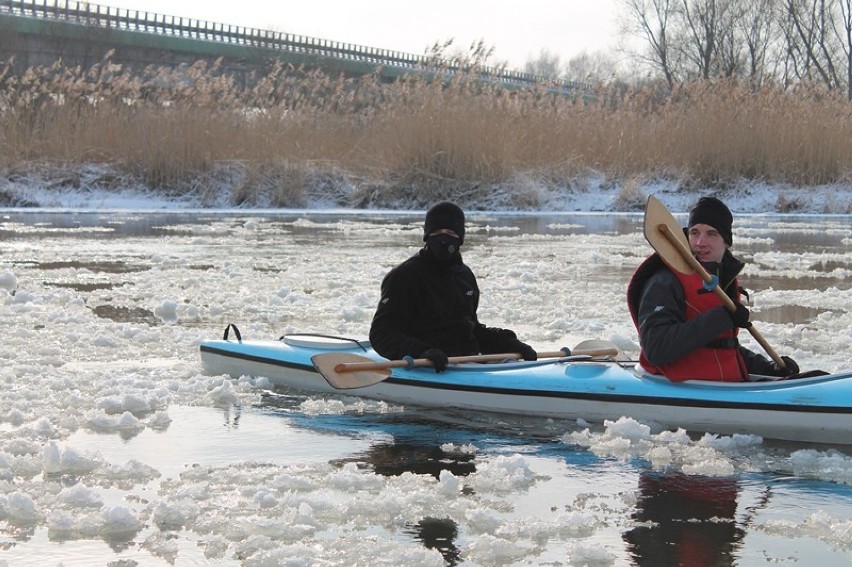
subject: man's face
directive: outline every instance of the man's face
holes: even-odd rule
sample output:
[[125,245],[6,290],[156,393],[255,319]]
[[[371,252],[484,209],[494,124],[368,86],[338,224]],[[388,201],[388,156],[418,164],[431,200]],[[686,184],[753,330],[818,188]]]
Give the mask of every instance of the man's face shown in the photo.
[[720,262],[728,246],[721,235],[716,229],[709,225],[703,224],[696,224],[688,229],[688,237],[691,250],[697,259],[702,262]]

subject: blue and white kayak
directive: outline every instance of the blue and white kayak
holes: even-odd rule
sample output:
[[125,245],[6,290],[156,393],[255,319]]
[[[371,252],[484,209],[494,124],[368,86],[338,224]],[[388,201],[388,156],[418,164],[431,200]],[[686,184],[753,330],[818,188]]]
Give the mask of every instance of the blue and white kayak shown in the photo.
[[230,339],[202,341],[200,348],[205,373],[215,375],[266,377],[272,384],[311,393],[341,393],[406,405],[483,411],[600,423],[624,416],[665,427],[721,434],[753,434],[772,439],[833,444],[852,444],[852,372],[782,381],[723,383],[696,380],[674,383],[659,375],[648,374],[634,363],[576,357],[494,363],[453,364],[441,374],[428,367],[395,367],[360,386],[345,390],[336,389],[319,371],[312,358],[333,353],[388,363],[371,349],[369,342],[316,335],[287,335],[278,340],[248,340]]

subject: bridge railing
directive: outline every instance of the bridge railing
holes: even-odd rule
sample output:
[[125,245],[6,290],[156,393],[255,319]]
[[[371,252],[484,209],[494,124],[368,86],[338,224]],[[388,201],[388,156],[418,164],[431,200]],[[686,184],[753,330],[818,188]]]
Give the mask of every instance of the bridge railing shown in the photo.
[[[425,56],[280,32],[167,15],[151,12],[118,8],[91,3],[68,0],[0,0],[0,13],[43,19],[54,19],[76,24],[129,31],[167,35],[190,39],[299,53],[311,54],[401,68],[420,69],[433,61]],[[480,73],[491,80],[516,85],[531,85],[544,82],[558,89],[580,91],[588,90],[589,85],[577,82],[545,79],[531,74],[486,66],[479,69]],[[445,67],[449,73],[455,73],[462,70],[456,66],[449,64]]]

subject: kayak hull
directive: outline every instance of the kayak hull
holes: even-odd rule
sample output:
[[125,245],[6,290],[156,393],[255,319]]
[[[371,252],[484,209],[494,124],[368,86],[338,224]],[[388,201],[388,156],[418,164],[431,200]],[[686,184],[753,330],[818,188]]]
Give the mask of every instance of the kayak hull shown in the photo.
[[852,373],[773,382],[722,383],[695,381],[675,383],[614,361],[561,361],[557,359],[510,363],[453,365],[445,372],[437,373],[431,368],[395,368],[389,377],[371,386],[345,390],[335,389],[316,371],[310,357],[327,352],[353,353],[377,361],[385,361],[370,348],[368,343],[324,337],[293,336],[276,341],[208,340],[199,345],[205,373],[215,375],[266,377],[273,385],[324,394],[345,394],[405,405],[482,411],[599,423],[625,416],[666,427],[721,434],[752,434],[774,439],[815,443],[852,444]]

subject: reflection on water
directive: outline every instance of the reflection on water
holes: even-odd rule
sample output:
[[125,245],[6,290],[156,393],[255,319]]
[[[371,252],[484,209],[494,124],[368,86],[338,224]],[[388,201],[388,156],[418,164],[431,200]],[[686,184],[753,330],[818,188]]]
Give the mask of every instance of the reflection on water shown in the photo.
[[828,312],[828,310],[812,308],[798,305],[785,305],[785,306],[763,309],[756,313],[751,319],[756,322],[762,322],[783,324],[791,321],[795,321],[799,323],[807,323],[815,320],[820,314]]
[[426,517],[414,525],[409,525],[406,531],[411,534],[427,548],[439,551],[443,557],[447,566],[451,567],[457,565],[460,561],[460,551],[454,542],[458,536],[458,525],[450,518],[432,518]]
[[87,292],[110,289],[116,287],[116,284],[104,283],[75,283],[53,282],[45,282],[45,286],[69,289],[80,292]]
[[108,304],[103,304],[92,308],[95,315],[101,318],[110,320],[116,322],[123,322],[146,323],[153,326],[160,324],[162,322],[151,311],[143,308],[135,307],[130,308]]
[[394,442],[374,444],[365,452],[338,462],[342,464],[348,462],[367,463],[375,473],[387,476],[398,476],[406,472],[421,475],[429,475],[438,480],[442,471],[446,470],[457,476],[466,476],[475,472],[475,467],[473,455],[460,453],[447,453],[438,446],[394,440]]
[[634,520],[641,524],[623,534],[636,565],[659,567],[679,566],[706,567],[735,564],[735,554],[742,542],[744,531],[736,524],[738,482],[732,477],[709,477],[679,473],[661,474],[644,471],[639,476],[639,493]]
[[45,270],[57,270],[64,269],[85,270],[96,273],[123,274],[149,270],[151,266],[137,265],[130,265],[123,261],[98,261],[94,262],[74,261],[53,261],[51,262],[32,262],[38,267]]

